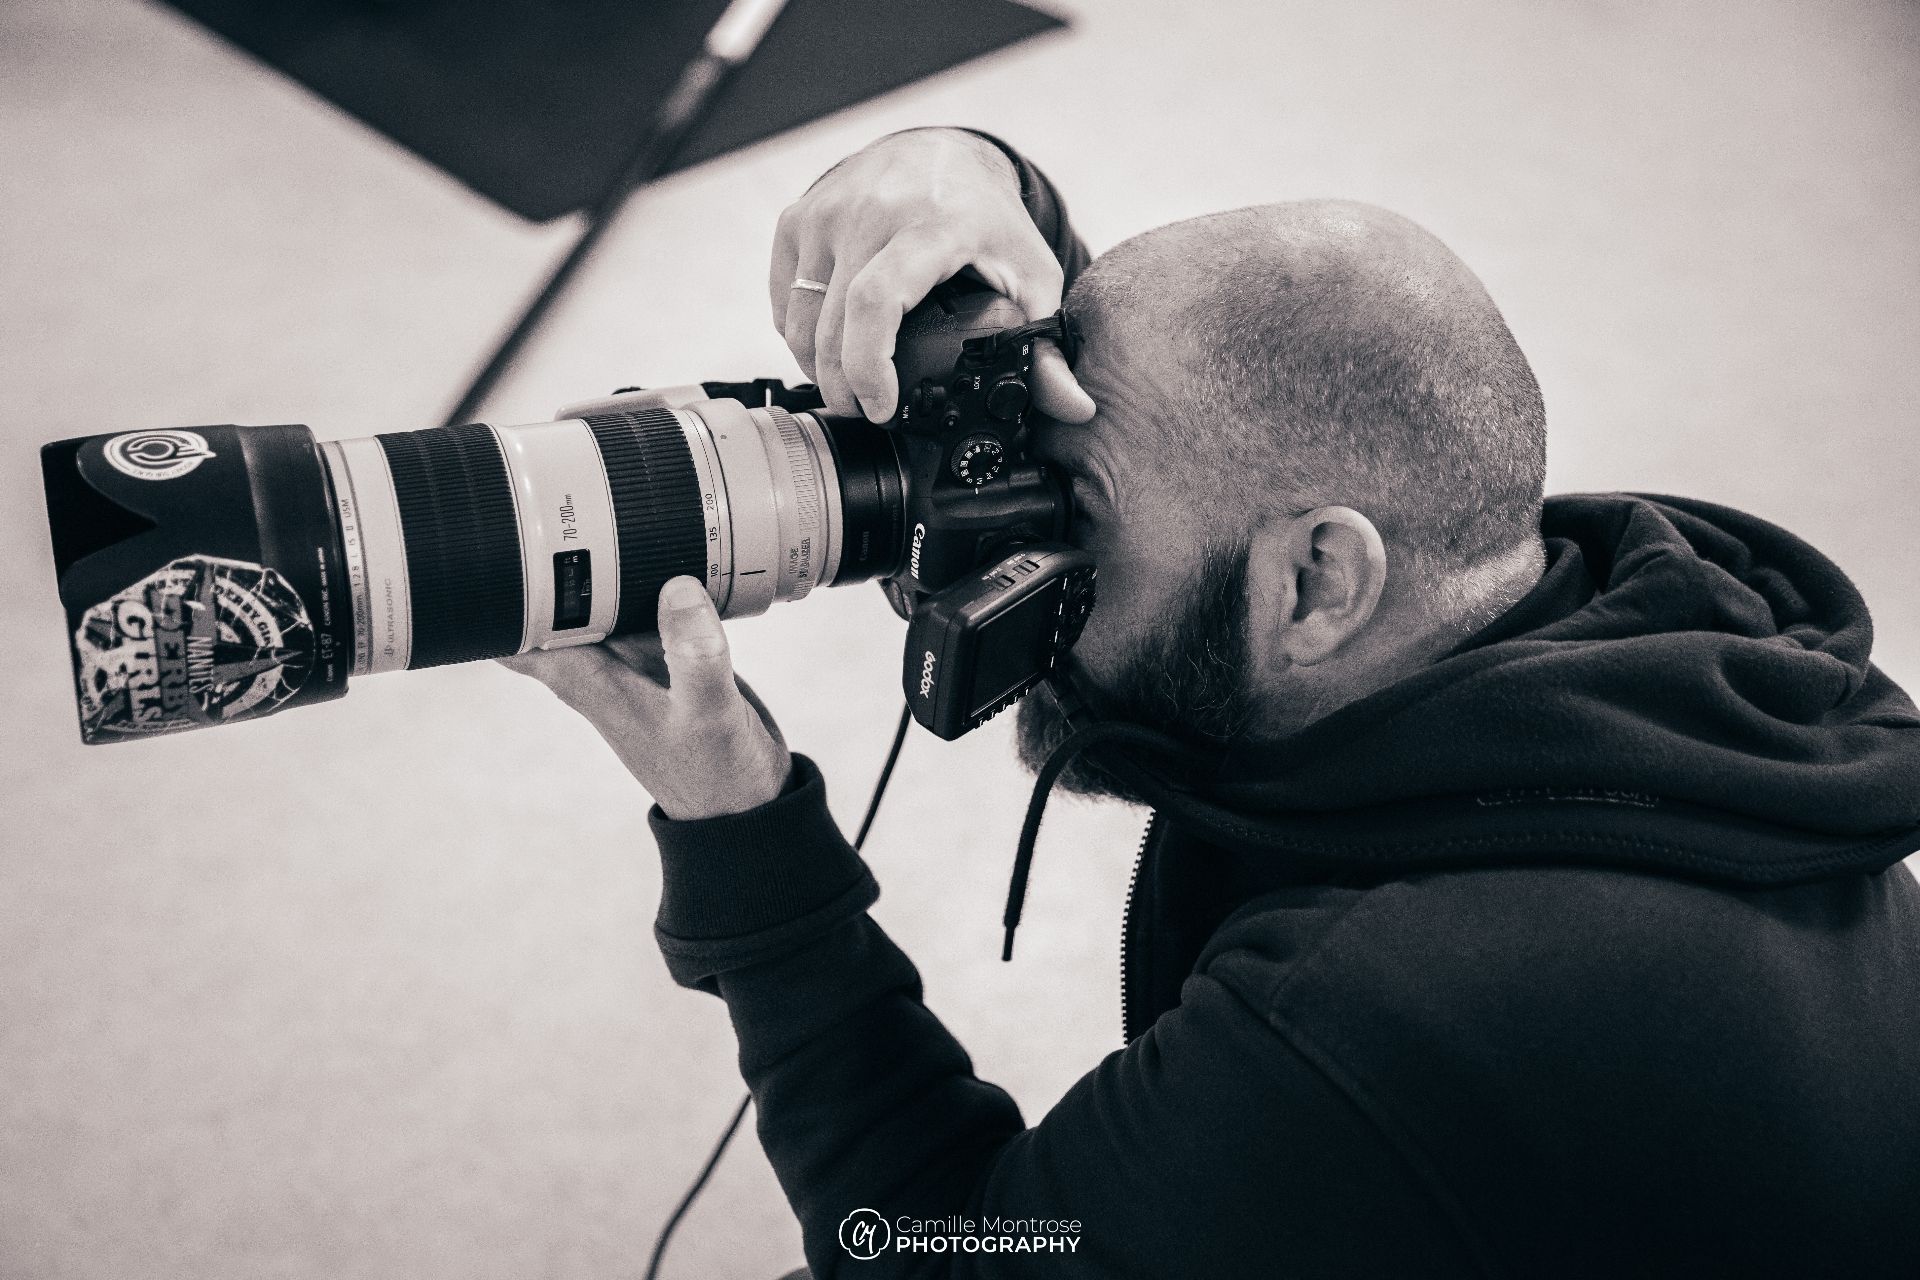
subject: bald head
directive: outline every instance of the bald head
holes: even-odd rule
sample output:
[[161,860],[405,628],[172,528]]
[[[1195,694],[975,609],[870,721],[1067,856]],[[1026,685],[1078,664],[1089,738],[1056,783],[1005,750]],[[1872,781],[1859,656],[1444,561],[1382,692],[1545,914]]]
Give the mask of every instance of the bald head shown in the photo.
[[1441,243],[1410,221],[1378,208],[1350,202],[1312,201],[1259,206],[1184,221],[1135,237],[1098,258],[1076,283],[1069,302],[1107,362],[1138,365],[1158,404],[1130,427],[1143,438],[1118,443],[1151,451],[1169,483],[1222,519],[1250,528],[1270,515],[1339,504],[1362,512],[1377,526],[1393,560],[1439,597],[1461,597],[1463,584],[1523,552],[1536,554],[1545,451],[1544,411],[1537,384],[1503,319],[1472,272]]

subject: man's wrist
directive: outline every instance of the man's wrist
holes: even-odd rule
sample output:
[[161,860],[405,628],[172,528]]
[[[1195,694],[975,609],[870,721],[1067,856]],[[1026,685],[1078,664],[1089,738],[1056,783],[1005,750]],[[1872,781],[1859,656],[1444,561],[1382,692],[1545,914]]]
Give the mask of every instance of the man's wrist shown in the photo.
[[744,814],[769,804],[788,792],[794,784],[794,769],[791,754],[780,748],[778,759],[754,771],[752,776],[741,775],[733,779],[723,795],[703,795],[698,798],[656,797],[656,807],[666,822],[692,822]]
[[827,809],[824,781],[811,761],[796,755],[784,792],[767,803],[741,813],[676,823],[656,807],[649,819],[661,852],[663,877],[658,927],[663,937],[684,940],[736,938],[770,928],[820,908],[867,880],[864,864],[844,840]]

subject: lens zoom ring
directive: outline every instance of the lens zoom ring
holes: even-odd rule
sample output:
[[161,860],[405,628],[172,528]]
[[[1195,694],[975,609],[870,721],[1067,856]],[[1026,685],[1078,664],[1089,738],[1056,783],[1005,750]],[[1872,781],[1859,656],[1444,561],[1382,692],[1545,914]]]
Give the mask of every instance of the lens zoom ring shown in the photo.
[[377,436],[392,474],[405,544],[412,616],[410,670],[517,653],[524,629],[524,584],[515,504],[506,465],[493,431],[482,423]]
[[659,589],[671,577],[686,574],[706,582],[707,552],[700,484],[679,415],[665,407],[585,418],[600,448],[612,499],[620,561],[620,599],[616,632],[655,630]]

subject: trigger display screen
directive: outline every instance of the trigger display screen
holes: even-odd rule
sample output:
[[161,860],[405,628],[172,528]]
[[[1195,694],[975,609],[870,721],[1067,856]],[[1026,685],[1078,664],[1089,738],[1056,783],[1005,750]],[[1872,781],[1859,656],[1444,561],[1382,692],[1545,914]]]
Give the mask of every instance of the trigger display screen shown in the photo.
[[978,634],[975,647],[972,687],[969,699],[970,715],[980,714],[1046,668],[1055,627],[1060,584],[1056,583],[1036,592],[988,622]]

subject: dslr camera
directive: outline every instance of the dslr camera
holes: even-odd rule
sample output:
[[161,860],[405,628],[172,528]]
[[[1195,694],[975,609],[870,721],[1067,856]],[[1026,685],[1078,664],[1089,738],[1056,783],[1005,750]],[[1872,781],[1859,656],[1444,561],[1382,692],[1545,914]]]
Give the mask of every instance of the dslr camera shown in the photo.
[[750,616],[819,588],[876,579],[907,626],[902,685],[915,720],[952,740],[1008,707],[1047,674],[1079,634],[1096,596],[1093,561],[1065,542],[1071,510],[1063,482],[1029,454],[1030,377],[1036,341],[1054,339],[1072,356],[1078,339],[1065,312],[1032,324],[999,294],[954,280],[905,317],[896,351],[901,408],[887,425],[825,416],[817,389],[770,380],[626,391],[563,408],[554,421],[513,427],[480,423],[319,443],[302,425],[133,430],[48,443],[41,454],[59,593],[66,611],[83,741],[108,742],[241,720],[344,695],[350,677],[469,661],[653,630],[660,586],[679,574],[701,578],[723,618]]

